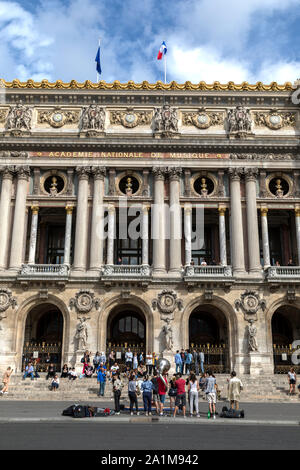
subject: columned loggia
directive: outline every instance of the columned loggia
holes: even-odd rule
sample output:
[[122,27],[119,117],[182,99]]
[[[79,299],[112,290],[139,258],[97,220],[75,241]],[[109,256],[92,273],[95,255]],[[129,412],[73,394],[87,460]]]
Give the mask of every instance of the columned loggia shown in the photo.
[[13,221],[10,258],[9,269],[15,271],[19,270],[23,262],[24,242],[25,231],[26,209],[26,203],[29,186],[30,167],[16,167],[17,179],[17,188]]

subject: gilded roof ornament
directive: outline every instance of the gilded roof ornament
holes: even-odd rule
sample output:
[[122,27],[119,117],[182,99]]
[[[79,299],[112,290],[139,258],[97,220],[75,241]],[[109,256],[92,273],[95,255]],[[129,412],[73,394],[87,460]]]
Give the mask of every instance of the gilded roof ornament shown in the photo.
[[222,84],[216,80],[213,84],[208,84],[203,81],[193,85],[190,81],[180,84],[175,81],[165,84],[161,81],[152,84],[147,81],[141,83],[137,83],[130,81],[127,83],[122,83],[117,80],[112,83],[107,83],[103,80],[98,83],[93,83],[88,80],[82,83],[77,82],[75,79],[70,82],[65,82],[58,80],[52,83],[45,79],[40,82],[36,82],[30,78],[27,82],[21,82],[18,78],[10,82],[3,80],[0,81],[6,89],[63,89],[71,89],[116,90],[146,90],[153,91],[151,90],[190,91],[276,91],[291,91],[295,88],[290,81],[280,86],[276,81],[268,85],[258,81],[255,85],[244,82],[240,84],[236,84],[231,81],[226,84]]

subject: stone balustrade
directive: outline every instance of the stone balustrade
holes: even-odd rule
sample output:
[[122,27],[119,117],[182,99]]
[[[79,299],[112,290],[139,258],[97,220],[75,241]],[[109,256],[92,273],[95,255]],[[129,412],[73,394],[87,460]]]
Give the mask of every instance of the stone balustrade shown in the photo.
[[147,265],[105,265],[102,270],[102,277],[107,278],[135,278],[139,277],[148,278],[152,276],[152,269]]
[[232,270],[231,266],[185,266],[184,276],[187,278],[204,278],[202,279],[211,278],[232,278]]
[[300,266],[273,266],[268,268],[266,277],[268,281],[275,281],[279,282],[290,281],[295,281],[300,282]]
[[23,264],[18,277],[24,279],[44,279],[57,278],[61,279],[68,278],[70,269],[68,265],[62,264],[52,265],[54,264]]

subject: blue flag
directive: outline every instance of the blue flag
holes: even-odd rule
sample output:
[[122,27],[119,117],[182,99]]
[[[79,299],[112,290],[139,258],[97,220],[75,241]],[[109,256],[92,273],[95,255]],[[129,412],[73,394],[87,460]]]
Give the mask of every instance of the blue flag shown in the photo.
[[102,71],[101,69],[100,56],[100,45],[97,52],[96,60],[95,58],[95,60],[97,64],[96,67],[96,69],[99,75],[101,75]]

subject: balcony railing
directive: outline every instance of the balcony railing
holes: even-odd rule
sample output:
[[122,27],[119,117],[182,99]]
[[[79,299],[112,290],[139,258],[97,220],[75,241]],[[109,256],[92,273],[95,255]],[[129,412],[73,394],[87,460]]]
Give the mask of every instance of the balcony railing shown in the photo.
[[68,265],[60,264],[55,265],[49,264],[23,264],[20,272],[19,277],[23,279],[45,279],[56,278],[63,279],[68,278],[70,269]]
[[149,265],[105,265],[102,270],[102,277],[105,278],[121,279],[132,278],[150,278],[152,274],[152,271]]
[[290,281],[292,280],[300,282],[300,266],[271,266],[273,267],[269,267],[267,273],[267,277],[268,281]]
[[222,278],[227,278],[227,279],[232,277],[232,270],[231,266],[185,266],[184,277],[188,279],[200,279],[198,278],[204,279],[211,278],[209,279]]

